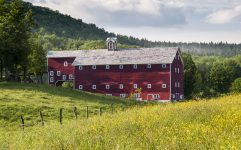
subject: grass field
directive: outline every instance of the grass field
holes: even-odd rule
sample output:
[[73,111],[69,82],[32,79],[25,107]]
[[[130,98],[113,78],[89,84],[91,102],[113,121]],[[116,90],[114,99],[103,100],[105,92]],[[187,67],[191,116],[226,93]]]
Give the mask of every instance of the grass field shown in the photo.
[[45,121],[58,120],[59,116],[59,109],[63,107],[63,121],[70,120],[74,118],[74,112],[73,114],[74,107],[77,107],[77,111],[79,118],[85,117],[86,111],[86,106],[89,106],[90,117],[98,114],[99,107],[102,107],[104,113],[111,112],[111,107],[112,103],[115,111],[127,108],[137,104],[141,105],[145,103],[139,103],[130,100],[128,101],[121,100],[117,98],[91,94],[78,91],[75,91],[71,89],[62,88],[50,87],[46,85],[24,84],[12,83],[0,83],[0,128],[9,126],[14,127],[19,126],[20,122],[20,116],[23,115],[25,120],[27,124],[32,124],[36,123],[40,121],[40,117],[39,112],[42,111]]
[[[117,99],[101,97],[83,93],[79,94],[69,90],[69,96],[64,96],[63,91],[67,90],[60,88],[57,90],[46,87],[40,87],[42,95],[35,91],[38,87],[31,85],[29,89],[25,89],[19,84],[15,89],[13,85],[5,84],[1,84],[1,95],[5,95],[0,97],[1,103],[1,107],[5,108],[7,104],[17,112],[14,107],[20,108],[21,103],[28,103],[23,106],[28,106],[31,108],[36,107],[36,110],[27,112],[35,112],[38,107],[46,105],[44,102],[46,97],[53,103],[51,108],[56,111],[55,109],[63,106],[67,108],[71,108],[75,105],[83,106],[87,105],[97,106],[101,104],[106,107],[114,101],[118,107],[128,107],[125,105],[131,105],[132,109],[126,109],[113,114],[107,113],[100,117],[95,115],[89,119],[82,119],[76,120],[70,119],[60,126],[57,120],[48,121],[44,127],[38,125],[26,128],[24,131],[20,128],[16,128],[12,131],[13,126],[9,126],[0,128],[0,149],[68,149],[147,149],[237,149],[241,149],[241,94],[232,95],[208,100],[193,101],[171,104],[159,104],[143,106],[136,105],[131,102],[124,102]],[[7,97],[13,97],[16,101],[3,101]],[[15,122],[14,120],[10,121],[4,119],[1,114],[1,120],[8,122]],[[31,97],[36,97],[28,100],[24,97]],[[43,102],[35,102],[41,98]],[[34,96],[34,90],[38,95]],[[11,90],[17,92],[11,93]],[[55,102],[56,99],[61,101]],[[55,95],[58,98],[54,99]],[[24,100],[23,102],[17,100]],[[76,95],[73,97],[70,95]],[[31,119],[33,116],[29,116]],[[27,94],[29,92],[32,94]]]

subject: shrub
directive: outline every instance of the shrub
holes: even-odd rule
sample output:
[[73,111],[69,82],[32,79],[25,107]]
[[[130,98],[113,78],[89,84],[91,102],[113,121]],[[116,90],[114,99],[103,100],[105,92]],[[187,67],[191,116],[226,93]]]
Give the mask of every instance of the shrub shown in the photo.
[[71,82],[64,82],[62,85],[62,87],[67,88],[73,88],[73,83]]
[[230,90],[232,91],[230,92],[239,93],[241,92],[241,77],[239,78],[238,78],[233,82]]

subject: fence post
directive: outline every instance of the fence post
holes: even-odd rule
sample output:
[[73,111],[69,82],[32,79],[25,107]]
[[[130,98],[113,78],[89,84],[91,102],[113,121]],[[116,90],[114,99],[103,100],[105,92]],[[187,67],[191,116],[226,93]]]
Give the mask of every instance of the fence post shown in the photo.
[[77,121],[77,107],[74,107],[74,112],[75,118]]
[[102,116],[102,108],[100,106],[99,111],[99,116]]
[[21,116],[22,128],[24,131],[24,127],[25,123],[24,125],[24,119],[22,115]]
[[86,108],[86,117],[88,120],[89,116],[88,105]]
[[44,121],[43,116],[41,111],[40,110],[40,114],[42,126],[44,126]]
[[60,108],[60,125],[62,125],[62,116],[63,110],[64,109]]

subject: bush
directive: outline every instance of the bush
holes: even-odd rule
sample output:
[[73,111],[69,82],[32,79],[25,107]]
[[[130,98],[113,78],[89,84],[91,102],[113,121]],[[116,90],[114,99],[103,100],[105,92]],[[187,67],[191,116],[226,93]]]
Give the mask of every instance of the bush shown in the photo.
[[237,93],[241,93],[241,77],[239,78],[238,78],[233,82],[230,90],[231,90],[231,92]]
[[73,83],[71,82],[64,82],[62,85],[62,87],[67,88],[73,88]]

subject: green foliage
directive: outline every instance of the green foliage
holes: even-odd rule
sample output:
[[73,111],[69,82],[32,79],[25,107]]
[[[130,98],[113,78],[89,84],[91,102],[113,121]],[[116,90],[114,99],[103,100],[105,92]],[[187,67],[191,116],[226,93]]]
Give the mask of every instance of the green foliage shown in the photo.
[[62,87],[67,88],[73,89],[73,82],[64,82],[62,85]]
[[186,53],[183,53],[182,55],[184,63],[184,93],[186,98],[190,97],[193,92],[194,87],[196,80],[196,75],[197,69],[194,62],[193,61],[191,55]]
[[218,61],[214,63],[210,71],[210,78],[212,85],[213,88],[218,92],[225,93],[229,92],[229,88],[230,88],[231,84],[239,75],[240,69],[241,69],[240,67],[235,61],[231,60],[221,60],[223,61]]
[[237,93],[241,93],[241,77],[239,78],[237,78],[232,84],[231,88],[231,92]]

